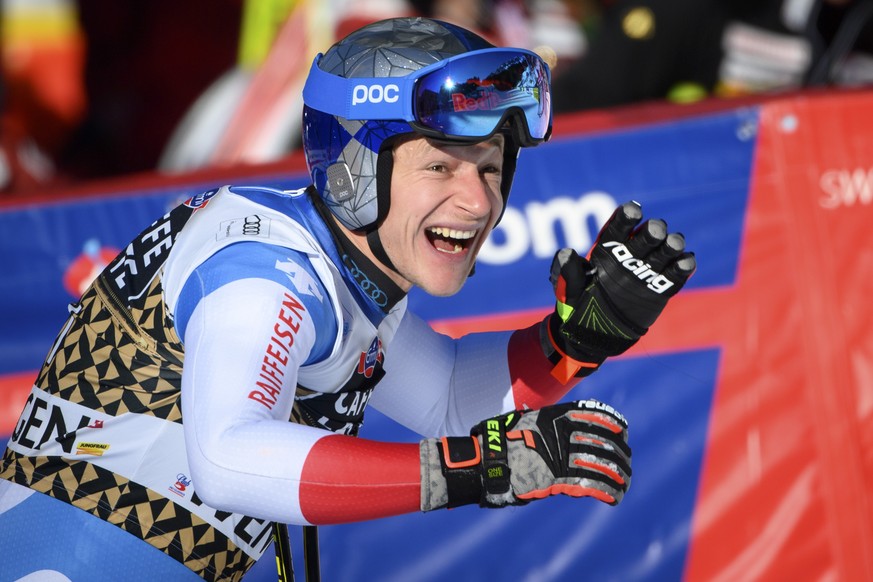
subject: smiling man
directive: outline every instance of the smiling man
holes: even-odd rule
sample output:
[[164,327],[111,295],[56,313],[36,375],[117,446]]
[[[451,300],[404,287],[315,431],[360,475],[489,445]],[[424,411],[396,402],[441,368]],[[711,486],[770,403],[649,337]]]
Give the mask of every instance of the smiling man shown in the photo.
[[[478,252],[506,207],[519,149],[546,142],[551,130],[550,72],[545,62],[528,50],[495,47],[457,26],[426,19],[401,18],[378,22],[356,31],[315,59],[304,92],[304,147],[313,185],[289,193],[259,187],[227,186],[192,198],[151,224],[115,259],[74,305],[32,388],[0,466],[0,547],[12,548],[0,563],[0,579],[16,579],[34,573],[54,579],[239,580],[269,545],[271,523],[332,524],[466,505],[504,507],[560,494],[618,504],[629,487],[631,475],[627,420],[609,404],[588,400],[558,403],[579,380],[638,341],[695,269],[694,257],[660,219],[643,221],[639,204],[626,203],[608,221],[586,259],[569,248],[556,253],[550,276],[556,298],[555,312],[527,330],[473,334],[456,340],[439,334],[407,309],[406,294],[414,285],[438,297],[455,294],[470,275]],[[357,436],[369,404],[424,437],[420,443],[384,443]]]
[[[447,296],[457,292],[469,276],[479,250],[502,212],[504,203],[500,190],[504,151],[504,136],[499,134],[485,141],[470,145],[452,145],[421,137],[408,137],[393,149],[394,164],[391,185],[392,192],[391,211],[380,224],[378,232],[386,253],[395,267],[388,272],[391,280],[405,291],[416,285],[432,295]],[[366,253],[367,246],[360,245]]]

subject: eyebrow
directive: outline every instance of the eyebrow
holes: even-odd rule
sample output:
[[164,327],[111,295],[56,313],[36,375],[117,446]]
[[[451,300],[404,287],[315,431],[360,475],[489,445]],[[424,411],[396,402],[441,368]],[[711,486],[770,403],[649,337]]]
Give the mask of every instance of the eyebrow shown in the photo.
[[493,146],[499,150],[501,149],[501,146],[505,151],[506,145],[506,137],[498,134],[495,134],[485,141],[484,143],[488,144]]

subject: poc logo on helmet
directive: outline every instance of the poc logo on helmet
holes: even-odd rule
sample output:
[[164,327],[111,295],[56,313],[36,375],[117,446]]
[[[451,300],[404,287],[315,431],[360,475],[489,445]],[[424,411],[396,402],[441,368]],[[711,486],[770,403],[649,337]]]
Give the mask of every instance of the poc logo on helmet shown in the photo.
[[641,280],[647,283],[647,287],[656,293],[661,294],[672,287],[673,283],[663,275],[656,272],[652,269],[651,265],[638,258],[634,257],[624,244],[612,241],[603,243],[604,248],[610,248],[613,255],[623,266],[634,274]]
[[399,86],[395,84],[380,85],[376,84],[374,85],[357,85],[353,88],[352,101],[352,105],[364,103],[393,103],[399,101]]

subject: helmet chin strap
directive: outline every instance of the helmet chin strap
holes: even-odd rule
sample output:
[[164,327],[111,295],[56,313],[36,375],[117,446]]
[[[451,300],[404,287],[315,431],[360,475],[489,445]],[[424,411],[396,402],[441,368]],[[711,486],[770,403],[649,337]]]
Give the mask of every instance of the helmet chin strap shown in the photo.
[[369,247],[374,256],[384,265],[399,275],[403,276],[397,269],[388,256],[382,244],[382,242],[378,232],[378,227],[366,233],[366,239]]
[[378,230],[388,213],[390,206],[391,177],[393,173],[393,144],[399,136],[395,136],[385,140],[382,145],[376,163],[376,178],[378,213],[377,220],[369,228],[366,233],[366,239],[369,247],[374,256],[385,266],[399,275],[403,276],[394,265],[384,248]]

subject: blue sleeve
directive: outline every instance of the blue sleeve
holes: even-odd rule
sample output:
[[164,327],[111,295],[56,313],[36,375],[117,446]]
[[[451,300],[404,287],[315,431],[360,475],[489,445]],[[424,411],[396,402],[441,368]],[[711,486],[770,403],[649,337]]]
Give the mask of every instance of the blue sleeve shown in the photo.
[[[333,307],[324,286],[304,254],[284,247],[252,242],[243,242],[230,245],[219,251],[197,267],[184,284],[176,306],[174,322],[178,334],[183,340],[188,322],[195,308],[201,299],[225,285],[234,281],[249,278],[257,278],[275,281],[288,289],[301,301],[312,316],[317,333],[316,342],[306,364],[318,362],[329,355],[337,335],[337,321]],[[314,284],[318,289],[309,289]]]

